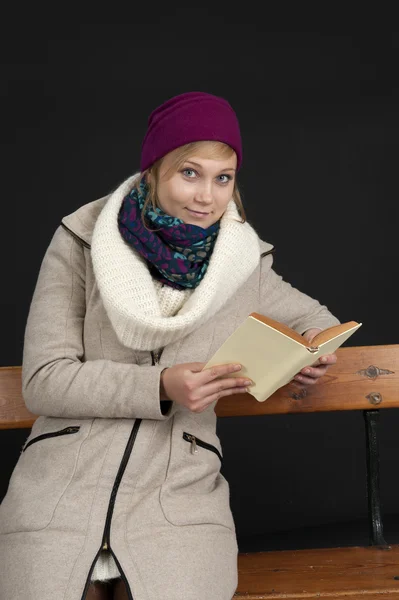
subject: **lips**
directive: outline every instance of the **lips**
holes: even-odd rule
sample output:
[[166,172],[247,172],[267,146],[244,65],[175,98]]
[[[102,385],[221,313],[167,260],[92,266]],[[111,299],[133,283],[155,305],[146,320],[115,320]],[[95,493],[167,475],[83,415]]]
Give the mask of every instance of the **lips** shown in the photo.
[[193,210],[193,209],[188,208],[186,209],[190,211],[188,212],[191,212],[195,214],[201,215],[205,215],[204,216],[209,214],[209,213],[198,211]]

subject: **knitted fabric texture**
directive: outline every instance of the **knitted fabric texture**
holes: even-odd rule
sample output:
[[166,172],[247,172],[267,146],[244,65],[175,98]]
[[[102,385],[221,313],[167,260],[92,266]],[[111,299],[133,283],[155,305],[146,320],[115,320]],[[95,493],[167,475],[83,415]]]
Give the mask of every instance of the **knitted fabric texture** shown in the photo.
[[205,323],[218,312],[248,278],[258,265],[260,258],[260,247],[257,232],[247,223],[241,223],[235,203],[231,200],[220,222],[220,229],[205,277],[177,313],[171,317],[163,317],[157,293],[146,261],[125,242],[120,234],[117,220],[122,201],[132,188],[134,182],[139,173],[125,180],[109,198],[98,218],[93,232],[91,252],[94,272],[101,297],[112,325],[120,342],[126,346],[139,350],[154,350],[181,339]]
[[142,172],[168,153],[179,147],[192,142],[201,141],[220,141],[230,146],[237,153],[237,172],[242,164],[242,144],[239,123],[235,112],[227,100],[221,97],[202,92],[189,92],[172,97],[152,111],[148,120],[148,128],[142,143],[142,148],[140,168]]
[[172,317],[180,310],[185,302],[186,302],[193,292],[193,290],[191,289],[178,290],[163,284],[157,280],[153,280],[154,287],[155,287],[162,317]]
[[103,550],[100,554],[95,564],[93,571],[91,575],[91,582],[100,581],[104,582],[113,579],[118,578],[121,576],[120,572],[112,555],[109,551]]
[[123,238],[142,256],[148,261],[151,274],[162,282],[176,289],[196,288],[205,275],[219,229],[219,220],[206,229],[196,225],[184,223],[182,219],[168,215],[160,208],[153,208],[152,204],[148,205],[144,212],[147,228],[142,220],[145,201],[148,193],[148,186],[145,181],[141,181],[139,186],[132,189],[123,200],[118,219],[119,230]]

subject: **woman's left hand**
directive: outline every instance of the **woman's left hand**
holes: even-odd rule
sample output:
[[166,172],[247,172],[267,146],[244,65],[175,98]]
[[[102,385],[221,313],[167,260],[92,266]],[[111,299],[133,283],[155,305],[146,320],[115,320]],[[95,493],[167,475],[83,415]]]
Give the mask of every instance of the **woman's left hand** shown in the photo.
[[[329,366],[336,363],[337,359],[336,353],[322,356],[311,366],[303,368],[293,379],[293,380],[305,385],[313,385],[317,383],[319,378],[326,374]],[[322,330],[318,328],[312,328],[304,332],[303,336],[309,343]]]

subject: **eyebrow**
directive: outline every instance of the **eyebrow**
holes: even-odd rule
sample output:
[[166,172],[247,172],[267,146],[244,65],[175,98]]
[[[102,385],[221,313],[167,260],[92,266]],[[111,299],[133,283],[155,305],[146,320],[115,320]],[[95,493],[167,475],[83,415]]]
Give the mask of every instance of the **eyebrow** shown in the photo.
[[[184,164],[187,163],[188,163],[192,164],[200,168],[202,168],[202,164],[201,166],[200,164],[190,160],[186,160]],[[221,169],[221,173],[223,171],[236,171],[236,169],[232,168],[224,168],[226,169]]]

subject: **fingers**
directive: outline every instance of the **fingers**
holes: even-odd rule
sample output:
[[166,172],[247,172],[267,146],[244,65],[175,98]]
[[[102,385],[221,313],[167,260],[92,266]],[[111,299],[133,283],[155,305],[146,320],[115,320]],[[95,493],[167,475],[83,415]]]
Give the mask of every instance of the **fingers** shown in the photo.
[[229,364],[225,365],[219,365],[211,367],[202,371],[201,376],[201,384],[205,384],[210,382],[220,377],[224,377],[225,376],[241,370],[241,365],[237,364]]
[[317,383],[318,379],[325,375],[327,371],[329,366],[337,362],[337,358],[336,354],[332,354],[323,356],[310,367],[306,367],[299,372],[293,379],[305,385],[311,385]]
[[313,385],[327,372],[327,367],[319,367],[311,368],[307,368],[302,371],[295,376],[294,380],[299,382],[305,385]]
[[335,354],[328,354],[330,355],[325,355],[320,357],[312,366],[323,365],[331,365],[336,363],[337,361],[337,355]]
[[246,392],[249,385],[253,385],[252,381],[245,377],[228,377],[228,375],[241,370],[241,365],[228,364],[216,366],[202,371],[205,363],[186,363],[182,375],[178,379],[179,383],[176,393],[177,398],[181,398],[181,403],[194,412],[201,412],[212,403],[216,401],[221,397],[228,394],[242,393]]
[[217,401],[221,398],[225,396],[242,393],[245,393],[249,390],[245,387],[234,387],[236,388],[231,388],[223,390],[212,395],[208,396],[196,405],[191,408],[192,412],[200,413],[207,409],[209,405],[210,405]]
[[316,378],[320,378],[322,376],[327,372],[328,366],[323,365],[319,365],[315,367],[307,367],[301,370],[301,372],[297,374],[302,375],[312,379]]
[[188,367],[190,371],[198,373],[199,372],[201,372],[204,367],[206,363],[202,362],[194,362],[192,363],[186,363],[187,369]]
[[330,365],[334,365],[337,361],[337,354],[326,354],[320,357],[311,367],[306,367],[299,373],[295,375],[294,380],[305,385],[313,385],[322,377],[326,374],[327,370]]
[[237,372],[242,368],[240,364],[226,364],[224,365],[219,365],[206,369],[195,377],[201,376],[200,385],[195,391],[195,395],[199,400],[192,399],[192,404],[190,408],[193,412],[203,412],[207,407],[225,396],[241,393],[246,393],[248,390],[248,386],[253,385],[253,381],[244,377],[226,377]]
[[237,387],[242,388],[246,393],[248,386],[253,385],[253,381],[249,379],[240,377],[238,378],[226,378],[213,381],[209,383],[205,386],[201,386],[197,391],[199,397],[206,395],[207,399],[208,398],[215,395],[219,393],[222,393],[228,389],[232,389],[232,393],[237,393]]

